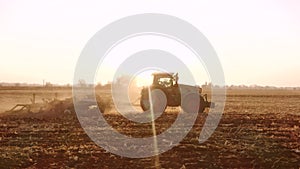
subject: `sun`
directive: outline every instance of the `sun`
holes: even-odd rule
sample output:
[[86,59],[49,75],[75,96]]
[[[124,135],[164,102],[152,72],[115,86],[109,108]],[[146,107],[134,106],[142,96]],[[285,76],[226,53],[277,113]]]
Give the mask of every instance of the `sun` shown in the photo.
[[152,84],[153,80],[153,78],[152,74],[155,72],[158,72],[154,70],[146,70],[144,71],[143,71],[139,73],[135,76],[135,80],[136,80],[137,87],[150,86]]

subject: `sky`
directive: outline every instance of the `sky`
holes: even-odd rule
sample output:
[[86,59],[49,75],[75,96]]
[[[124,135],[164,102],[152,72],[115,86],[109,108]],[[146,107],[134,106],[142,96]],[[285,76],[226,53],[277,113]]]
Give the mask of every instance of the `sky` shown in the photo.
[[[231,0],[226,1],[206,0],[190,0],[186,1],[172,0],[131,0],[123,1],[119,0],[101,1],[46,1],[30,0],[26,1],[0,0],[0,82],[21,82],[42,84],[43,80],[53,83],[63,84],[72,83],[77,59],[88,40],[99,30],[110,23],[127,16],[144,13],[161,13],[175,16],[189,22],[200,30],[208,39],[216,51],[224,70],[226,85],[251,85],[256,84],[283,87],[300,87],[300,81],[299,75],[300,69],[300,0],[252,0],[247,1]],[[111,80],[114,71],[118,66],[117,62],[109,67],[98,68],[107,76],[101,76],[101,81],[106,82]],[[141,49],[156,44],[154,37],[135,40],[148,42],[138,47]],[[204,83],[208,79],[204,78],[197,83]],[[168,45],[163,48],[168,50]]]

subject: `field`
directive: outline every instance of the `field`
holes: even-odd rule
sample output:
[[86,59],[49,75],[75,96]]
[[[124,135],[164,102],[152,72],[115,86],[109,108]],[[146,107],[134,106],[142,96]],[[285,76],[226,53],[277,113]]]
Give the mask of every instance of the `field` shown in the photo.
[[[185,139],[172,149],[155,157],[138,159],[121,157],[110,153],[95,144],[85,133],[81,127],[73,110],[71,101],[61,102],[65,105],[46,111],[36,113],[24,112],[4,113],[0,114],[0,168],[119,168],[245,168],[300,168],[300,91],[294,90],[276,90],[228,90],[225,110],[220,123],[213,135],[204,144],[199,144],[198,139],[202,126],[208,113],[199,114],[195,124]],[[71,89],[55,89],[15,90],[9,90],[0,90],[1,110],[6,110],[18,103],[27,103],[34,91],[39,99],[44,97],[53,98],[56,92],[59,100],[71,96]],[[151,124],[146,123],[141,125],[128,121],[116,112],[111,104],[112,108],[104,113],[105,118],[118,132],[136,137],[145,137],[152,135]],[[156,120],[157,133],[162,132],[171,125],[177,115],[176,111],[167,109],[162,118]],[[100,96],[109,97],[107,91],[100,91]],[[121,140],[109,140],[118,142],[125,145]],[[155,166],[156,162],[159,158],[159,166]]]

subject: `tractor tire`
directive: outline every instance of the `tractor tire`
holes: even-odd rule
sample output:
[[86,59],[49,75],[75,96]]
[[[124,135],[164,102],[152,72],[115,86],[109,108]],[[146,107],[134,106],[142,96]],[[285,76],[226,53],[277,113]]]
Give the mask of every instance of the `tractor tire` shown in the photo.
[[146,111],[150,109],[150,104],[149,99],[141,99],[140,101],[140,105],[144,112],[145,111]]
[[[167,107],[167,98],[165,94],[162,90],[158,89],[154,89],[152,92],[151,90],[153,102],[153,108],[156,113],[156,111],[160,112],[164,112]],[[150,103],[149,98],[142,97],[140,101],[140,105],[143,110],[144,111],[148,111],[150,108]]]

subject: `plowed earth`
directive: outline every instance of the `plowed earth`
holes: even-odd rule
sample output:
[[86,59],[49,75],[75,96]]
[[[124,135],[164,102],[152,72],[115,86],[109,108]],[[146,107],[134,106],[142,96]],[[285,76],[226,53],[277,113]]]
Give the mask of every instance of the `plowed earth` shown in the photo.
[[[292,93],[276,93],[247,92],[233,93],[228,92],[225,110],[218,128],[206,142],[199,144],[198,138],[208,113],[199,114],[195,124],[185,139],[172,149],[159,155],[159,163],[161,168],[296,168],[300,168],[300,95]],[[137,159],[121,157],[110,153],[95,144],[82,129],[74,111],[67,111],[57,108],[50,112],[1,114],[0,119],[0,168],[115,168],[155,168],[155,157]],[[108,113],[104,115],[107,121],[119,132],[136,137],[144,137],[152,134],[151,124],[146,124],[142,127],[125,119],[120,114]],[[177,116],[176,112],[167,109],[163,117],[156,120],[157,133],[161,132],[171,124]],[[116,141],[122,144],[122,140],[110,140]]]

